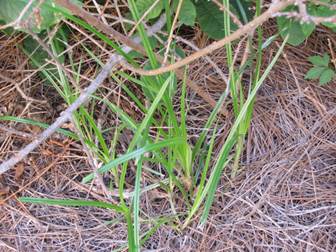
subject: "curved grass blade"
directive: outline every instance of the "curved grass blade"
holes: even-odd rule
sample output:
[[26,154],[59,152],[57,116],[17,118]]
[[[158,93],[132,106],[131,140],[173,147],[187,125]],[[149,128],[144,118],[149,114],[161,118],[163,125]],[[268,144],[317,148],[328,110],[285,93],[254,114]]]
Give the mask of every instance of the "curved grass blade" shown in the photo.
[[133,207],[133,218],[134,234],[135,246],[137,250],[140,250],[140,215],[140,201],[141,185],[142,165],[143,161],[142,160],[142,156],[139,156],[141,157],[137,160],[135,186],[134,192]]
[[[129,153],[127,153],[116,159],[115,159],[98,169],[97,172],[102,173],[106,172],[114,168],[118,165],[135,158],[137,158],[144,154],[144,153],[149,152],[169,146],[181,143],[184,140],[180,137],[176,137],[178,138],[167,139],[157,143],[147,145],[143,147]],[[82,183],[87,183],[91,181],[94,177],[95,175],[96,174],[92,173],[83,178]]]
[[205,164],[202,170],[201,180],[197,189],[197,193],[193,204],[189,214],[185,221],[183,225],[183,228],[187,226],[190,220],[195,213],[196,213],[205,197],[208,191],[208,188],[203,189],[206,181],[206,177],[210,164],[214,146],[216,133],[217,131],[217,125],[216,125],[211,138],[207,155],[205,162]]
[[111,209],[119,213],[123,213],[125,212],[123,208],[117,205],[109,203],[96,201],[81,200],[61,199],[48,199],[44,198],[24,197],[20,197],[19,200],[24,203],[41,204],[57,206],[68,206],[75,207],[82,206],[95,207]]
[[227,92],[223,92],[216,104],[209,117],[204,127],[205,129],[198,138],[198,139],[193,149],[192,158],[192,162],[194,162],[197,154],[199,154],[201,148],[207,135],[208,131],[207,129],[210,129],[212,124],[213,124],[218,114],[221,107],[222,107],[225,100],[228,95],[228,93]]
[[209,186],[209,191],[206,199],[205,206],[204,210],[201,217],[200,224],[202,226],[204,225],[207,219],[209,212],[211,206],[215,195],[215,192],[221,176],[220,176],[226,165],[228,161],[230,151],[237,140],[237,135],[240,124],[245,118],[245,116],[257,93],[262,84],[278,59],[287,41],[288,36],[284,41],[271,62],[268,66],[263,74],[258,81],[253,89],[250,93],[246,101],[240,111],[233,125],[227,138],[218,155],[218,159],[214,167],[213,172],[206,186]]
[[[13,116],[0,116],[0,121],[10,121],[27,124],[40,127],[44,129],[48,128],[50,125],[30,119],[21,118]],[[75,140],[78,140],[78,138],[76,134],[70,131],[62,129],[57,129],[56,132],[60,133]]]

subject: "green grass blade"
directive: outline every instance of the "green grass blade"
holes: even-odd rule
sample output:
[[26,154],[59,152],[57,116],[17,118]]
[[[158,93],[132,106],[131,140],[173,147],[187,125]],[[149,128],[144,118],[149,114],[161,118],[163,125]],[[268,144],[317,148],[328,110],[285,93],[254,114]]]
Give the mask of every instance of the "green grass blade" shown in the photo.
[[186,84],[187,72],[185,71],[183,80],[182,85],[182,90],[180,104],[181,123],[181,127],[180,125],[181,130],[181,134],[185,139],[187,142],[187,136],[186,119],[186,110],[185,106],[186,90]]
[[166,217],[161,217],[152,228],[148,231],[143,236],[141,240],[141,245],[145,245],[143,244],[157,231],[160,226],[172,220],[170,219],[172,218]]
[[125,215],[126,220],[127,224],[127,225],[128,249],[131,252],[135,252],[139,251],[136,246],[135,242],[134,233],[134,227],[133,225],[131,213],[128,208],[124,208],[127,209]]
[[207,193],[207,190],[203,190],[205,184],[206,178],[212,155],[213,148],[214,146],[217,126],[216,126],[213,132],[209,145],[209,147],[204,167],[202,173],[201,179],[199,185],[197,189],[197,194],[195,198],[194,203],[187,218],[186,219],[182,227],[186,227],[192,217],[198,210]]
[[120,213],[124,213],[124,211],[120,206],[113,204],[104,202],[96,201],[81,200],[61,199],[48,199],[44,198],[24,197],[20,197],[19,200],[24,203],[41,204],[57,206],[63,206],[80,207],[78,206],[95,207],[111,209],[115,211]]
[[[145,117],[135,133],[133,138],[129,145],[128,150],[128,152],[132,151],[136,145],[137,144],[138,144],[141,139],[145,129],[147,128],[149,124],[152,120],[152,118],[167,88],[171,82],[173,78],[173,74],[171,74],[169,78],[165,81],[157,95],[149,108]],[[122,194],[126,175],[127,167],[127,161],[123,166],[120,178],[120,182],[119,189],[121,195],[121,199],[123,202]]]
[[137,125],[135,121],[130,117],[121,109],[119,107],[108,100],[99,98],[100,97],[92,96],[93,98],[98,100],[106,104],[109,109],[118,115],[122,122],[128,127],[134,131],[136,130],[138,126]]
[[108,157],[109,153],[109,150],[103,136],[101,131],[97,126],[95,122],[93,117],[88,113],[86,109],[82,108],[82,110],[80,107],[80,111],[81,113],[85,118],[88,124],[88,126],[90,126],[93,131],[94,135],[97,137],[99,143],[102,148],[102,152],[104,153],[104,156]]
[[207,129],[210,129],[215,120],[217,115],[218,115],[219,111],[223,105],[224,102],[228,94],[225,92],[223,92],[223,93],[217,102],[206,123],[204,126],[205,130],[201,133],[193,149],[192,158],[192,162],[194,162],[197,154],[199,153],[202,146],[207,135],[208,131]]
[[146,127],[148,127],[149,123],[152,119],[153,115],[159,104],[167,88],[171,82],[173,78],[173,77],[172,73],[170,76],[165,82],[162,86],[161,88],[147,112],[146,116],[145,117],[141,124],[139,126],[129,146],[129,150],[132,150],[138,142],[140,139],[142,134]]
[[[0,121],[11,121],[19,123],[27,124],[40,127],[44,129],[46,129],[51,125],[44,123],[40,122],[30,119],[21,118],[13,116],[0,116]],[[56,130],[56,132],[62,134],[75,140],[79,140],[76,134],[70,131],[64,129],[60,129],[60,128]]]
[[137,250],[140,250],[140,225],[139,216],[140,208],[139,210],[140,204],[141,182],[142,168],[142,158],[141,156],[137,162],[136,177],[135,182],[134,197],[133,204],[133,208],[134,228],[134,233],[135,245]]
[[171,11],[172,13],[171,9],[170,0],[163,0],[164,2],[164,6],[166,18],[166,26],[168,32],[172,27],[172,18]]
[[[118,158],[111,161],[100,168],[98,170],[99,173],[104,173],[114,168],[118,165],[128,161],[135,158],[138,158],[145,153],[164,148],[165,147],[182,143],[182,138],[178,137],[176,138],[164,140],[160,142],[152,144],[149,144],[141,148],[139,148],[134,151],[125,154]],[[91,181],[94,177],[94,173],[92,173],[83,178],[82,183],[87,183]]]
[[[238,91],[236,85],[236,75],[233,62],[233,58],[234,58],[233,54],[232,43],[230,42],[225,44],[226,53],[227,57],[227,64],[229,67],[229,83],[232,100],[234,113],[236,116],[239,112],[239,95],[237,91]],[[230,35],[231,33],[231,18],[228,12],[229,11],[224,11],[224,21],[223,19],[224,25],[224,32],[226,37]],[[223,4],[230,12],[231,6],[229,0],[223,0]]]
[[[145,49],[149,59],[152,67],[154,68],[158,67],[158,63],[156,59],[156,57],[154,53],[148,37],[146,32],[142,23],[140,23],[137,27],[137,29],[141,38],[141,40]],[[136,22],[140,20],[140,16],[136,5],[135,0],[128,0],[128,5],[133,17]]]
[[209,210],[212,204],[217,186],[220,179],[220,176],[228,160],[229,154],[231,150],[237,139],[237,134],[239,127],[240,123],[244,120],[246,113],[249,108],[250,104],[253,102],[257,92],[268,75],[271,70],[278,59],[286,43],[288,38],[286,38],[279,49],[271,62],[266,69],[264,73],[259,80],[249,95],[240,112],[237,117],[235,122],[231,129],[229,134],[227,138],[218,155],[218,159],[214,167],[213,171],[213,175],[212,179],[208,181],[207,186],[209,186],[209,190],[206,201],[204,210],[201,217],[200,224],[204,225],[209,213]]

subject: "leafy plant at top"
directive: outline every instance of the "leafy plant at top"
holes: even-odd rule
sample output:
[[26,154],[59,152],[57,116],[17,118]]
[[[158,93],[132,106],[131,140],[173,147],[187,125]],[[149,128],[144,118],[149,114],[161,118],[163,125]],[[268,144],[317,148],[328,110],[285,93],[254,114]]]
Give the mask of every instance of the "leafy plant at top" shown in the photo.
[[[30,30],[36,33],[40,33],[42,31],[47,29],[61,21],[62,16],[49,8],[47,8],[47,5],[54,5],[54,0],[46,0],[40,4],[39,1],[35,0],[23,16],[21,20],[24,26],[19,28],[19,30],[24,31]],[[0,20],[7,24],[12,22],[16,20],[20,15],[25,6],[29,3],[29,0],[0,0]],[[80,0],[70,0],[74,3],[80,5]]]
[[[197,19],[203,32],[204,32],[211,38],[216,39],[220,39],[225,36],[224,25],[224,15],[223,11],[219,9],[217,5],[211,1],[198,0],[200,1],[195,1],[196,8],[197,12]],[[236,3],[230,5],[230,11],[239,16],[243,22],[247,22],[252,16],[249,10],[249,6],[248,2],[244,1],[231,1]],[[231,22],[230,27],[232,32],[238,28],[235,23]],[[235,7],[239,9],[238,12]]]
[[312,56],[307,59],[315,66],[309,70],[305,76],[305,79],[319,79],[319,83],[322,85],[326,84],[332,80],[336,75],[335,70],[330,67],[330,58],[328,54],[324,53],[323,57],[319,56]]
[[[197,13],[197,19],[200,25],[200,28],[211,38],[216,39],[220,39],[224,37],[225,36],[224,25],[224,13],[220,10],[219,9],[217,5],[212,2],[208,1],[199,1],[196,3]],[[235,29],[236,27],[235,25],[231,28]]]
[[314,30],[315,28],[315,24],[313,23],[306,23],[302,24],[298,21],[292,20],[294,19],[289,19],[286,17],[278,17],[277,21],[278,27],[280,31],[280,35],[284,38],[289,34],[288,43],[294,46],[297,46],[301,44],[305,39],[309,37]]
[[[156,3],[156,0],[137,0],[136,5],[140,15],[141,17],[149,8],[153,8],[152,9],[146,16],[147,21],[148,20],[156,18],[160,15],[164,8],[164,4],[162,3],[165,2],[161,0]],[[192,26],[194,25],[196,17],[196,9],[192,1],[190,0],[183,0],[178,19],[180,23],[185,25]],[[173,0],[172,3],[172,9],[175,13],[176,12],[179,1],[180,0]],[[155,4],[154,8],[152,6]]]
[[251,20],[252,20],[255,14],[252,10],[251,5],[251,1],[249,0],[229,0],[230,3],[234,9],[233,11],[236,11],[237,17],[243,22],[241,23],[246,23]]
[[[52,61],[51,57],[39,43],[35,39],[30,36],[26,36],[23,41],[22,46],[20,46],[21,50],[29,57],[29,63],[32,68],[39,69],[40,67],[44,67],[37,73],[42,80],[44,85],[53,85],[58,82],[57,80],[59,76],[59,69],[52,63],[47,63]],[[53,37],[49,36],[50,43],[54,49],[55,56],[57,56],[58,61],[62,64],[64,64],[66,59],[70,59],[64,52],[66,48],[66,44],[68,40],[69,34],[69,28],[65,25],[61,25],[53,35]],[[42,40],[48,36],[46,30],[36,35]],[[63,98],[66,97],[62,94]]]
[[[31,56],[31,63],[33,67],[38,68],[46,63],[46,61],[51,58],[50,57],[47,52],[43,49],[37,41],[30,36],[28,36],[24,39],[23,44],[23,48],[25,52]],[[53,37],[55,45],[57,48],[57,52],[61,53],[65,50],[65,46],[64,44],[67,40],[68,35],[68,31],[65,26],[61,26],[58,30]],[[65,58],[64,55],[60,55],[58,58],[61,63],[64,63]],[[38,35],[41,39],[46,37],[46,32],[42,32]],[[45,67],[48,68],[54,67],[54,65],[50,63]]]
[[[330,17],[336,15],[336,9],[329,8],[328,6],[320,5],[308,5],[308,13],[311,15],[319,17]],[[323,25],[331,29],[335,32],[336,32],[336,23],[328,22],[322,22]],[[332,4],[331,3],[333,2],[330,0],[325,0],[321,2]]]
[[[289,34],[288,43],[294,46],[298,46],[310,36],[314,30],[316,26],[313,22],[303,23],[299,20],[296,20],[292,18],[288,18],[287,16],[279,16],[277,20],[278,29],[283,39]],[[332,9],[327,6],[309,3],[307,5],[307,11],[309,15],[319,17],[330,17],[336,15],[336,9]],[[334,31],[336,31],[336,24],[329,22],[322,22],[322,26],[323,25],[330,28]],[[291,6],[284,10],[284,12],[296,12],[298,7]],[[332,2],[329,0],[325,0],[321,1],[327,4]]]
[[152,6],[156,1],[154,0],[137,0],[136,2],[137,8],[139,12],[139,15],[142,16],[148,9],[152,7],[150,12],[147,14],[146,19],[153,19],[159,16],[161,13],[163,9],[163,1],[158,1],[157,2],[153,8]]
[[[216,39],[220,39],[224,37],[224,15],[222,10],[215,4],[211,1],[199,0],[191,1],[193,0],[183,0],[178,19],[181,24],[189,26],[194,26],[196,21],[199,23],[202,30],[204,32],[211,38]],[[236,1],[231,1],[230,7],[230,11],[237,15],[240,20],[244,23],[248,22],[253,16],[252,12],[249,10],[250,4],[247,0],[238,0]],[[157,1],[153,0],[137,0],[136,3],[140,16],[141,16]],[[145,18],[148,20],[156,18],[160,15],[163,10],[163,1],[159,1],[148,14]],[[179,0],[172,0],[172,10],[175,14],[179,1]],[[237,30],[237,25],[231,22],[231,30]]]
[[[63,15],[60,13],[56,12],[50,7],[55,6],[54,0],[46,0],[41,3],[37,0],[34,0],[32,4],[25,13],[20,21],[22,25],[15,27],[20,31],[26,32],[31,31],[38,34],[39,38],[46,38],[46,30],[47,30],[56,24],[60,22]],[[33,67],[37,68],[45,64],[48,59],[50,60],[48,53],[43,49],[41,47],[37,41],[30,36],[26,36],[23,42],[22,49],[26,54],[30,56],[30,62]],[[17,1],[0,0],[0,22],[7,24],[16,20],[30,0],[15,0]],[[61,53],[64,51],[64,43],[60,42],[61,40],[66,41],[67,35],[68,35],[64,26],[55,33],[54,40],[57,51]],[[81,5],[81,0],[71,0],[74,4]],[[45,69],[55,68],[52,64],[47,64]],[[64,61],[64,56],[60,56],[59,59],[63,64]],[[14,30],[10,29],[8,34],[11,34]],[[39,75],[46,79],[40,71]],[[57,73],[56,68],[51,72]],[[62,9],[67,12],[63,7]]]
[[[191,0],[183,0],[183,1],[179,15],[178,20],[179,18],[180,23],[189,26],[194,26],[196,18],[196,10],[195,6]],[[180,0],[174,0],[173,5],[174,11],[176,11],[179,1]]]

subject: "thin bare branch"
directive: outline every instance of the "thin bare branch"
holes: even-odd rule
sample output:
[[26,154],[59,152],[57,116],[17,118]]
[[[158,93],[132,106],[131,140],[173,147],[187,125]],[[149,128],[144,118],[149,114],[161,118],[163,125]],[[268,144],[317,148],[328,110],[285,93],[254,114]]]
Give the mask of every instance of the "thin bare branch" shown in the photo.
[[[78,6],[73,4],[67,0],[55,0],[55,2],[65,8],[66,8],[74,14],[80,17],[84,20],[89,24],[120,42],[138,52],[146,56],[146,50],[140,44],[136,43],[126,36],[113,29],[112,27],[106,25],[98,19],[90,14],[90,13],[84,10]],[[215,107],[216,101],[201,87],[189,79],[187,79],[186,82],[187,86],[207,102],[210,106]],[[184,80],[184,71],[182,70],[176,69],[175,72],[177,76],[180,80]],[[163,57],[156,53],[157,60],[162,63],[163,61]]]
[[173,71],[177,69],[187,65],[196,60],[211,53],[216,50],[222,47],[226,44],[235,40],[250,32],[252,30],[259,26],[289,5],[294,3],[294,0],[290,0],[288,1],[281,1],[274,4],[270,6],[270,8],[261,15],[239,29],[230,35],[218,41],[214,42],[208,46],[179,61],[173,64],[156,69],[152,70],[144,70],[135,68],[128,64],[124,64],[125,68],[126,68],[136,73],[141,75],[152,76],[162,74],[166,72]]
[[[123,57],[117,54],[113,54],[108,61],[104,66],[101,71],[96,77],[90,84],[81,94],[74,103],[73,103],[64,111],[61,114],[52,125],[51,125],[44,131],[34,140],[29,144],[22,149],[16,154],[8,160],[3,162],[0,166],[0,174],[2,174],[10,169],[15,165],[26,157],[30,153],[48,138],[60,127],[71,119],[72,113],[77,110],[80,106],[86,102],[89,98],[99,87],[103,82],[109,75],[112,68],[118,64],[123,60]],[[148,31],[148,35],[151,36],[163,28],[165,18],[160,18],[156,24],[152,26],[150,30]],[[121,49],[126,53],[130,52],[132,50],[129,46],[125,46]],[[133,40],[133,43],[140,43],[140,38],[138,37]]]
[[167,61],[169,52],[170,50],[170,46],[172,41],[173,35],[175,28],[180,12],[183,2],[183,0],[180,0],[178,4],[171,28],[170,32],[169,33],[168,40],[165,53],[164,54],[164,58],[162,64],[165,65]]
[[143,22],[147,16],[161,0],[156,0],[143,14],[140,18],[135,24],[128,34],[128,36],[132,36],[136,30],[139,25],[139,24]]
[[143,54],[146,54],[146,52],[142,46],[138,43],[135,42],[131,39],[115,30],[111,27],[106,25],[101,21],[97,18],[92,15],[88,12],[84,10],[80,7],[72,3],[68,0],[55,0],[55,3],[67,9],[73,13],[71,14],[78,16],[84,20],[89,24],[115,39],[124,45],[129,47]]
[[243,25],[239,19],[235,14],[230,11],[229,7],[226,7],[223,3],[219,3],[221,2],[217,0],[212,0],[212,2],[216,4],[222,12],[223,11],[224,11],[228,13],[232,20],[239,28],[243,26]]

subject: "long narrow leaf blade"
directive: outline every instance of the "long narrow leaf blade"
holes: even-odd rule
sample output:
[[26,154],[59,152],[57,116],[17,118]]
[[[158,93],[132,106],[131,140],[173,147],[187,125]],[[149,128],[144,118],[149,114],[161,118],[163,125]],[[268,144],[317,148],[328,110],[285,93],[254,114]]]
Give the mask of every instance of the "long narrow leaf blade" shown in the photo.
[[254,87],[243,106],[234,124],[231,129],[229,134],[225,142],[218,155],[218,159],[215,165],[213,172],[213,179],[206,184],[210,184],[210,189],[206,201],[204,210],[202,214],[200,222],[201,226],[204,225],[209,213],[210,208],[212,204],[217,186],[219,182],[221,173],[225,167],[225,164],[228,159],[229,154],[233,146],[236,141],[237,136],[237,132],[240,124],[245,117],[245,115],[250,105],[253,101],[259,89],[273,67],[280,55],[286,43],[288,38],[286,38],[283,42],[277,53],[274,57],[270,64],[266,69],[264,73]]
[[[44,129],[47,129],[50,125],[45,123],[39,122],[31,119],[21,118],[13,116],[0,116],[0,121],[10,121],[27,124],[40,127]],[[78,140],[78,136],[74,133],[70,131],[62,129],[57,129],[56,132],[60,133],[75,140]]]
[[95,207],[111,209],[117,211],[115,212],[123,213],[124,211],[121,207],[114,204],[103,202],[95,201],[81,200],[61,199],[47,199],[43,198],[25,197],[20,197],[19,200],[24,203],[41,204],[57,206],[70,206],[74,207],[81,206]]
[[[100,168],[98,170],[99,173],[103,173],[108,171],[120,164],[121,164],[132,159],[139,157],[144,154],[144,153],[149,152],[169,146],[181,143],[183,139],[179,137],[175,138],[169,139],[156,143],[147,145],[143,147],[129,153],[125,154],[118,158],[111,161]],[[94,173],[92,173],[83,178],[82,183],[87,183],[91,181],[94,177]]]

